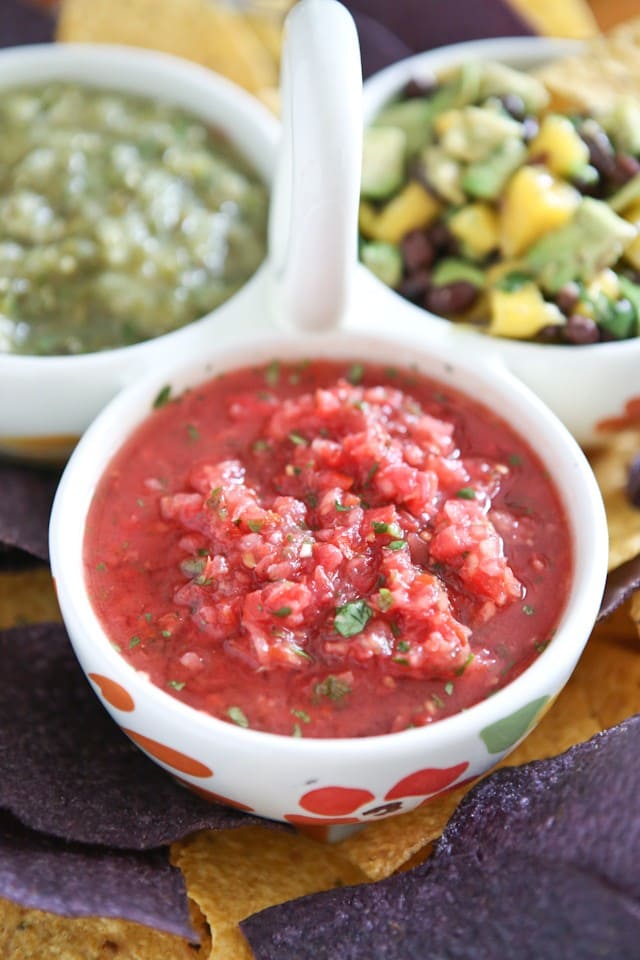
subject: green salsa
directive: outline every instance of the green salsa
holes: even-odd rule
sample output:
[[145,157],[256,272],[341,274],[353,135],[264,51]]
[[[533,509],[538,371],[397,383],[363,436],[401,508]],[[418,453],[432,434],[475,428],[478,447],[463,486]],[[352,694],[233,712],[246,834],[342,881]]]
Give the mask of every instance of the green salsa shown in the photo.
[[264,184],[222,134],[178,108],[142,97],[61,83],[56,83],[3,91],[0,106],[0,352],[37,355],[79,354],[128,345],[175,330],[211,311],[237,291],[255,271],[265,257],[268,192]]

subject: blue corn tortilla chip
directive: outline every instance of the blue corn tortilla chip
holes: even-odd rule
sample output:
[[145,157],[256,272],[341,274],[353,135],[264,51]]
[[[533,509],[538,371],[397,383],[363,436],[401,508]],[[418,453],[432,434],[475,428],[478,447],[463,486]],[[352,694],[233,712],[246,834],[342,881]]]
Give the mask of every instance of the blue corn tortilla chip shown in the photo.
[[257,960],[493,960],[516,957],[520,960],[565,960],[573,957],[582,960],[637,960],[640,937],[640,909],[637,903],[609,886],[599,878],[562,863],[532,857],[502,856],[485,863],[468,856],[433,862],[375,884],[329,891],[270,908],[240,923]]
[[258,960],[418,960],[427,956],[445,960],[493,960],[497,957],[516,957],[520,960],[562,960],[566,958],[636,960],[640,938],[640,796],[639,715],[554,758],[498,771],[473,788],[457,809],[430,859],[412,870],[376,884],[333,890],[269,909],[242,922],[241,927]]
[[204,800],[184,788],[132,745],[103,708],[78,665],[63,626],[55,623],[17,627],[0,633],[0,662],[3,668],[0,689],[0,808],[13,814],[27,827],[65,840],[131,850],[148,849],[170,843],[198,829],[225,829],[266,822],[246,813]]
[[640,588],[640,556],[635,556],[608,573],[604,594],[597,619],[602,620],[610,615],[627,600],[636,591]]
[[167,847],[145,852],[112,851],[99,847],[66,843],[28,830],[9,814],[0,814],[0,897],[27,907],[71,917],[89,916],[112,917],[134,921],[197,942],[190,919],[188,902],[184,880],[179,870],[170,865]]
[[59,471],[0,462],[0,569],[13,569],[17,566],[22,566],[28,558],[48,563],[48,530],[51,507],[60,476]]

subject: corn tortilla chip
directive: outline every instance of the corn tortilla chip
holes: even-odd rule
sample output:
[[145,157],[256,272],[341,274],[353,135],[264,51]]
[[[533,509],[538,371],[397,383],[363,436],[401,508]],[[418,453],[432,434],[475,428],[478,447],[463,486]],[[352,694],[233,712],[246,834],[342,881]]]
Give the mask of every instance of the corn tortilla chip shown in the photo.
[[172,846],[172,861],[183,871],[189,895],[198,905],[208,922],[212,938],[213,958],[233,960],[252,956],[237,925],[242,919],[269,906],[296,898],[305,894],[348,884],[363,882],[367,878],[334,847],[319,843],[301,835],[278,833],[256,826],[221,832],[203,831]]
[[33,622],[59,621],[61,617],[50,571],[46,566],[19,572],[0,573],[0,630]]
[[182,938],[127,921],[108,918],[67,918],[37,910],[22,908],[12,902],[0,899],[0,956],[5,960],[115,960],[192,960],[208,957],[210,946],[205,938],[198,947]]
[[620,431],[608,439],[606,446],[592,454],[592,466],[603,497],[606,511],[610,542],[609,551],[609,571],[614,569],[640,553],[640,510],[629,501],[626,493],[629,467],[633,459],[640,450],[640,430],[636,428]]
[[560,3],[556,0],[510,0],[511,5],[540,33],[562,38],[585,39],[596,36],[598,32],[598,27],[594,15],[585,0],[564,0]]

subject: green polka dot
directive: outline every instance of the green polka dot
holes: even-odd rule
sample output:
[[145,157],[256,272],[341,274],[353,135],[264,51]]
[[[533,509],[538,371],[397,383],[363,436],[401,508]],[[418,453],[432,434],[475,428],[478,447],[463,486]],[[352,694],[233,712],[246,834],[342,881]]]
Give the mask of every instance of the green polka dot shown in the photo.
[[544,696],[533,701],[511,714],[483,729],[480,735],[490,753],[500,753],[509,749],[529,730],[541,709],[549,701],[549,696]]

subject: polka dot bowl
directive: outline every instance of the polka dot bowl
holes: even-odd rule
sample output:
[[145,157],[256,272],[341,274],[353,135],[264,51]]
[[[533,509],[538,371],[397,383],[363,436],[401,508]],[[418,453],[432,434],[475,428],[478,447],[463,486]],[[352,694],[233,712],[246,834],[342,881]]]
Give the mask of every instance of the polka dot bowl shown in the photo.
[[[527,388],[498,364],[477,366],[474,355],[430,343],[400,311],[392,316],[381,310],[377,289],[364,271],[357,273],[354,300],[358,308],[349,314],[341,331],[314,336],[273,331],[259,341],[239,333],[234,346],[214,351],[204,337],[182,360],[180,367],[158,370],[114,399],[84,435],[65,471],[54,506],[51,529],[51,557],[62,613],[81,665],[108,711],[133,741],[174,776],[202,794],[270,818],[305,826],[337,829],[410,810],[465,780],[477,777],[498,763],[532,728],[568,679],[593,626],[604,585],[607,535],[601,499],[586,460],[566,429]],[[274,359],[325,358],[387,363],[392,355],[395,366],[415,366],[420,372],[479,401],[507,421],[537,451],[559,493],[565,509],[573,543],[574,567],[566,604],[553,639],[539,657],[510,684],[465,711],[429,725],[388,735],[341,739],[296,738],[245,729],[193,709],[150,682],[144,674],[135,670],[113,647],[92,606],[85,579],[83,548],[87,515],[96,486],[111,459],[134,428],[146,418],[160,389],[169,383],[174,394],[223,372]]]

